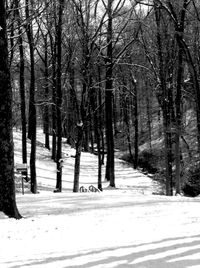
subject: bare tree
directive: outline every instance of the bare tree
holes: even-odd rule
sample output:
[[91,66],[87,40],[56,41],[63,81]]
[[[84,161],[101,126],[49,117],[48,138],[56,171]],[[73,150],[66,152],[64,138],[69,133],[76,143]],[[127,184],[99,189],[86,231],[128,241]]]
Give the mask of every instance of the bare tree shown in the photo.
[[169,195],[173,195],[173,191],[172,170],[172,142],[171,123],[170,104],[171,104],[169,100],[170,94],[170,92],[167,87],[167,84],[165,72],[165,63],[163,46],[162,37],[162,15],[160,7],[155,0],[154,4],[155,18],[157,29],[156,37],[157,47],[158,64],[159,72],[158,70],[159,77],[158,96],[159,100],[163,113],[163,124],[164,130],[165,152],[165,157],[166,179],[166,194]]
[[19,77],[20,83],[20,89],[21,109],[21,114],[22,134],[22,159],[23,163],[27,163],[27,152],[26,133],[26,123],[27,125],[26,118],[26,105],[25,86],[25,77],[24,79],[25,72],[25,68],[24,51],[22,33],[22,22],[19,9],[20,9],[19,0],[15,0],[15,14],[17,22],[18,32],[19,37],[18,38],[18,43],[20,59],[20,79]]
[[[95,7],[93,11],[92,7],[94,0],[85,1],[87,2],[73,0],[73,8],[76,19],[77,25],[77,32],[78,40],[80,44],[80,52],[81,56],[79,60],[80,60],[80,73],[81,89],[79,93],[80,97],[77,96],[75,90],[74,93],[76,101],[77,122],[76,127],[77,131],[76,146],[75,167],[74,178],[74,184],[73,191],[76,192],[79,190],[80,161],[81,157],[81,153],[83,142],[83,140],[86,136],[86,147],[88,147],[88,139],[87,141],[88,132],[90,104],[90,97],[91,93],[94,89],[93,85],[94,83],[92,75],[94,71],[92,68],[94,68],[92,55],[93,56],[96,49],[96,41],[98,37],[102,27],[105,13],[100,20],[97,28],[91,26],[91,22],[94,21],[94,17]],[[94,6],[99,4],[97,1]]]
[[0,131],[1,135],[0,140],[0,146],[1,150],[0,155],[0,210],[10,217],[13,217],[17,219],[21,218],[16,205],[15,193],[14,174],[14,152],[13,147],[12,124],[12,91],[10,81],[10,76],[8,62],[7,36],[6,29],[6,19],[5,0],[0,1]]
[[61,83],[62,69],[62,20],[64,5],[64,0],[59,0],[58,13],[58,23],[56,31],[57,39],[56,37],[57,57],[57,61],[56,82],[57,100],[56,104],[57,108],[57,153],[56,157],[57,169],[56,191],[61,192],[62,190],[62,133],[63,135],[62,128],[62,111],[61,113],[62,105],[62,87]]
[[29,109],[29,113],[28,134],[28,138],[31,139],[31,143],[30,164],[31,186],[31,192],[33,193],[37,193],[37,189],[36,170],[36,125],[37,121],[36,116],[36,112],[35,91],[35,67],[34,46],[34,39],[33,34],[32,21],[30,15],[30,7],[34,8],[33,6],[33,2],[30,2],[30,0],[26,0],[26,5],[25,9],[26,17],[26,30],[29,47],[30,57],[30,66],[31,70],[30,77],[31,75],[30,82],[30,86]]
[[110,185],[111,187],[115,187],[115,182],[114,161],[114,146],[113,125],[113,12],[113,0],[108,0],[107,9],[108,20],[107,27],[107,41],[106,62],[106,75],[105,80],[106,78],[105,91],[105,104],[106,126],[106,133],[107,153],[106,176],[106,180],[110,181]]

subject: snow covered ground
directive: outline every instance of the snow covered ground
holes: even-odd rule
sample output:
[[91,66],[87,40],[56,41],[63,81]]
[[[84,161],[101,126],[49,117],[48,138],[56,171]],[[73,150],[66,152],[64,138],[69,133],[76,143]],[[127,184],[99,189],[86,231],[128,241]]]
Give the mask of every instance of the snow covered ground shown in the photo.
[[[148,177],[134,170],[120,160],[116,160],[116,183],[117,189],[111,191],[107,182],[103,182],[104,191],[100,193],[72,193],[73,176],[74,150],[65,145],[64,147],[65,157],[63,173],[63,193],[52,193],[55,186],[55,165],[50,159],[50,153],[40,145],[37,150],[37,177],[40,194],[33,195],[28,192],[23,195],[18,192],[17,197],[18,207],[24,218],[20,220],[8,219],[4,214],[0,213],[0,268],[42,267],[53,268],[73,268],[77,267],[84,268],[122,268],[126,267],[141,268],[148,267],[163,268],[167,267],[194,268],[200,267],[200,198],[172,197],[161,196],[153,194],[159,191],[159,186]],[[96,186],[97,176],[97,157],[88,153],[83,153],[81,158],[82,166],[80,180],[80,186],[88,187],[92,184]],[[20,163],[21,157],[19,149],[21,144],[19,131],[15,136],[15,162]],[[37,136],[42,141],[42,133]]]

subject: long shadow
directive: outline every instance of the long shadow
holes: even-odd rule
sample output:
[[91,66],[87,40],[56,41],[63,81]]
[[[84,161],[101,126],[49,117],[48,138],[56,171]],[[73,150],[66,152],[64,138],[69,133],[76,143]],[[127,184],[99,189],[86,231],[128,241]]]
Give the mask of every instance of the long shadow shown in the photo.
[[[199,248],[197,247],[200,241],[200,237],[198,234],[197,236],[172,238],[155,241],[150,243],[146,243],[135,245],[111,247],[101,249],[78,254],[68,255],[63,254],[63,255],[56,257],[48,257],[38,260],[30,259],[25,262],[21,259],[21,264],[17,265],[12,264],[12,261],[6,263],[7,267],[14,268],[19,268],[31,266],[36,265],[39,267],[45,267],[45,265],[52,264],[55,262],[55,266],[60,260],[64,264],[65,260],[67,265],[63,264],[63,268],[75,268],[73,267],[84,268],[107,267],[107,265],[112,264],[117,268],[124,268],[128,267],[137,268],[171,268],[175,267],[184,268],[200,264],[200,254],[198,259],[190,259],[190,255],[199,253]],[[182,242],[180,241],[189,238],[195,239],[194,241],[186,242]],[[176,249],[182,249],[182,253],[176,253]],[[185,260],[173,260],[181,257],[185,257]],[[170,242],[175,242],[171,245],[164,245]],[[153,259],[151,257],[158,254],[157,258]],[[159,255],[159,254],[165,252],[166,256]],[[152,249],[145,249],[145,245],[148,248],[152,246]],[[127,254],[128,253],[125,251],[132,252]],[[145,258],[144,260],[141,258]],[[79,259],[79,261],[75,259]]]
[[[38,206],[38,201],[33,199],[31,208],[26,208],[26,204],[24,208],[22,204],[18,204],[19,208],[23,211],[23,215],[25,218],[34,216],[35,217],[39,216],[40,215],[53,215],[51,214],[60,215],[68,215],[72,214],[78,210],[80,212],[98,210],[103,210],[113,208],[118,208],[122,206],[125,207],[132,207],[132,203],[131,205],[130,202],[123,202],[123,204],[122,203],[118,202],[116,204],[112,204],[112,206],[109,206],[109,202],[106,202],[106,203],[101,200],[96,200],[96,205],[94,209],[93,202],[95,202],[88,198],[88,195],[84,194],[80,196],[73,200],[60,199],[58,203],[58,198],[52,199],[46,199],[40,200],[39,204]],[[60,205],[58,204],[62,204],[62,209],[60,209]],[[56,206],[52,207],[53,203]],[[96,195],[101,195],[97,193],[96,193]],[[99,196],[96,198],[100,198]],[[149,202],[148,205],[150,205]],[[141,204],[136,204],[139,205]]]
[[[170,203],[171,204],[175,203],[179,204],[180,201],[181,203],[186,202],[190,202],[187,198],[185,201],[181,199],[181,201],[175,199],[173,200],[168,200],[164,198],[160,200],[149,199],[148,201],[140,199],[138,200],[129,201],[117,198],[115,195],[107,197],[98,193],[93,194],[89,193],[89,194],[85,193],[74,195],[67,195],[53,194],[53,192],[51,197],[47,196],[42,196],[39,202],[36,195],[30,195],[29,198],[32,204],[31,208],[27,208],[25,203],[19,202],[18,205],[23,212],[23,217],[31,217],[33,214],[35,218],[39,215],[47,215],[51,214],[60,215],[69,215],[79,210],[79,212],[101,210],[106,208],[107,210],[115,208],[128,207],[134,209],[135,207],[139,207],[148,206],[149,208],[158,206],[162,200],[162,204],[166,204]],[[191,199],[191,202],[199,202],[198,200]],[[114,198],[115,202],[110,202],[110,198]],[[24,197],[17,196],[19,199]],[[94,205],[94,201],[95,203],[95,208]],[[130,198],[132,197],[130,194]]]

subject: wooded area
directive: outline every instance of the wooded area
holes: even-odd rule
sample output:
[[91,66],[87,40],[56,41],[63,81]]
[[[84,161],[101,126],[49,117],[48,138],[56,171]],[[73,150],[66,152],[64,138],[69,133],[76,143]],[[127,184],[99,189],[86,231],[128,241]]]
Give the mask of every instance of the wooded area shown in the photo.
[[[55,183],[55,192],[62,192],[62,138],[76,149],[73,192],[79,192],[79,183],[81,151],[96,153],[98,157],[98,188],[102,191],[102,165],[106,164],[106,177],[111,187],[115,187],[115,150],[128,151],[127,158],[135,168],[142,167],[152,173],[152,168],[146,168],[153,158],[160,168],[154,166],[156,175],[164,181],[166,195],[179,194],[185,189],[185,193],[200,194],[199,174],[200,133],[200,3],[196,0],[106,0],[78,0],[60,1],[9,0],[1,1],[0,12],[0,124],[1,132],[0,143],[1,147],[0,170],[0,210],[7,212],[5,201],[15,207],[14,188],[12,127],[22,129],[22,162],[27,164],[27,139],[31,140],[30,168],[31,192],[37,194],[36,145],[38,127],[43,128],[45,135],[45,147],[52,152],[52,160],[57,164],[57,175]],[[15,208],[8,211],[9,216],[19,217]],[[141,148],[146,143],[148,147]]]

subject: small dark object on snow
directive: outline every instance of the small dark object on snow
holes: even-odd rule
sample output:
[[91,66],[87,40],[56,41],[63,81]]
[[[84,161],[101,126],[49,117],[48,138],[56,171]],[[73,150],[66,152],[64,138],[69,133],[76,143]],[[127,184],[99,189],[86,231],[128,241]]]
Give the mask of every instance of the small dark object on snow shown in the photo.
[[53,192],[56,193],[60,193],[62,191],[60,189],[56,188],[56,190],[55,188]]
[[92,185],[89,186],[89,191],[94,192],[99,192],[101,191],[94,186]]
[[80,187],[80,192],[88,192],[88,189],[83,186]]

